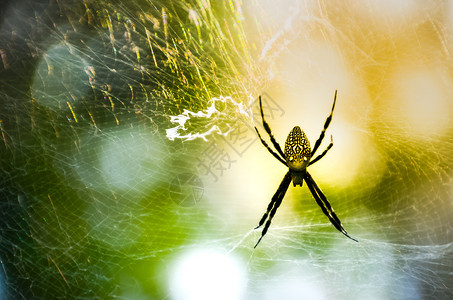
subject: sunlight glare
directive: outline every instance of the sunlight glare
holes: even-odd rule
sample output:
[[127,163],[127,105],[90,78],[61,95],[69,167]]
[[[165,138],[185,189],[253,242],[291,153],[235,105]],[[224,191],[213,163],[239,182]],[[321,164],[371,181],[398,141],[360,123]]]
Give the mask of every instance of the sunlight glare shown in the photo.
[[227,300],[241,299],[245,288],[245,273],[242,265],[234,258],[226,254],[219,251],[206,249],[198,249],[185,254],[177,260],[169,275],[169,285],[173,299],[184,300],[194,300],[223,299]]

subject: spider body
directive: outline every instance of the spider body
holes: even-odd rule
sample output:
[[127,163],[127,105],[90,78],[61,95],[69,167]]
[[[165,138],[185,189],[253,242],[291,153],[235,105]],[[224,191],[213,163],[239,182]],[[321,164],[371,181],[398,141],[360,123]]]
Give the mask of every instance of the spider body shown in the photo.
[[259,97],[260,111],[264,128],[268,134],[273,145],[277,152],[274,152],[262,138],[257,128],[255,129],[262,143],[272,155],[289,169],[271,200],[264,214],[255,230],[265,224],[261,236],[255,246],[256,247],[267,232],[270,226],[272,219],[281,203],[290,184],[292,181],[294,186],[302,186],[304,180],[305,181],[311,193],[323,212],[334,226],[347,237],[357,242],[354,238],[350,237],[342,225],[326,197],[307,170],[307,167],[313,164],[319,160],[332,148],[333,144],[332,137],[330,143],[324,151],[312,160],[311,160],[321,143],[325,135],[325,133],[331,121],[336,101],[337,91],[335,91],[334,99],[330,115],[327,118],[320,136],[311,150],[308,138],[299,126],[295,126],[290,132],[285,143],[284,153],[272,134],[270,127],[264,118],[261,97]]
[[292,180],[294,186],[298,185],[302,186],[303,182],[303,178],[306,169],[309,163],[311,156],[311,150],[309,141],[305,134],[299,126],[295,126],[289,133],[285,143],[284,154],[285,159],[288,166],[291,172]]

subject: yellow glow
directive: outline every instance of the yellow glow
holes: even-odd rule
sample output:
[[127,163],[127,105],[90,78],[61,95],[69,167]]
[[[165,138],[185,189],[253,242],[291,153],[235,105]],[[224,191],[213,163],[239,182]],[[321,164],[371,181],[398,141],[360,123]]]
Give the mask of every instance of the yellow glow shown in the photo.
[[[363,180],[364,171],[367,165],[373,165],[373,178],[376,179],[376,175],[382,172],[384,165],[384,161],[379,162],[379,156],[374,144],[367,139],[367,135],[342,120],[336,120],[329,130],[333,137],[334,147],[318,162],[309,168],[309,170],[315,178],[322,178],[318,181],[336,185],[340,183],[344,186],[350,184],[359,176]],[[315,156],[321,153],[327,147],[330,137],[326,137],[322,145],[317,152]]]
[[172,295],[172,299],[181,300],[209,300],[214,299],[223,300],[221,299],[230,300],[241,299],[245,288],[245,273],[242,266],[236,259],[222,252],[210,249],[199,249],[186,253],[176,261],[169,275],[169,287]]
[[450,94],[448,91],[448,87],[444,85],[443,73],[441,69],[433,68],[426,69],[422,68],[418,69],[406,69],[401,71],[395,75],[393,103],[390,104],[395,110],[392,116],[394,122],[400,123],[400,126],[410,129],[408,133],[417,136],[420,134],[427,135],[436,135],[442,133],[448,126],[450,112]]
[[349,0],[354,8],[358,11],[360,16],[368,22],[378,22],[379,28],[389,32],[395,32],[395,26],[403,26],[412,22],[419,22],[428,15],[423,13],[436,5],[436,1],[423,1],[423,9],[420,9],[420,2],[416,0],[400,0],[396,1],[392,0],[375,0],[357,1]]

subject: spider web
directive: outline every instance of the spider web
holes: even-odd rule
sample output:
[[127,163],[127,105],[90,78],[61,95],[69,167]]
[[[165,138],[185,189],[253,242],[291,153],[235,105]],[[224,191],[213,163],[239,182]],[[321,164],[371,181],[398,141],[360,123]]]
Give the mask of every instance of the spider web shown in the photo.
[[[0,299],[82,297],[141,299],[394,299],[450,298],[453,294],[452,157],[453,144],[451,51],[452,47],[453,5],[449,2],[379,1],[282,1],[150,1],[146,0],[120,1],[62,0],[58,1],[5,1],[0,9]],[[315,203],[306,186],[289,188],[268,232],[257,248],[253,249],[261,231],[253,231],[287,170],[258,141],[253,125],[271,145],[260,121],[257,98],[261,94],[265,116],[281,146],[292,127],[301,126],[314,146],[331,107],[335,89],[338,97],[333,119],[319,152],[324,150],[332,135],[334,146],[324,158],[308,169],[327,197],[350,235],[360,241],[356,244],[337,232]]]

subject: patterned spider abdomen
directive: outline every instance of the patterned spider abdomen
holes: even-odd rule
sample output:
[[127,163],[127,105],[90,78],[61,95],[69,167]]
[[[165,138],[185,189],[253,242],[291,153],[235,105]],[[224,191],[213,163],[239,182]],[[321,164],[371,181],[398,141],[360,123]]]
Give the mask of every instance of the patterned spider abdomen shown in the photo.
[[284,152],[286,161],[290,169],[294,171],[304,171],[308,165],[311,155],[311,151],[310,144],[307,137],[304,133],[299,126],[295,126],[290,132],[286,140],[285,145]]

